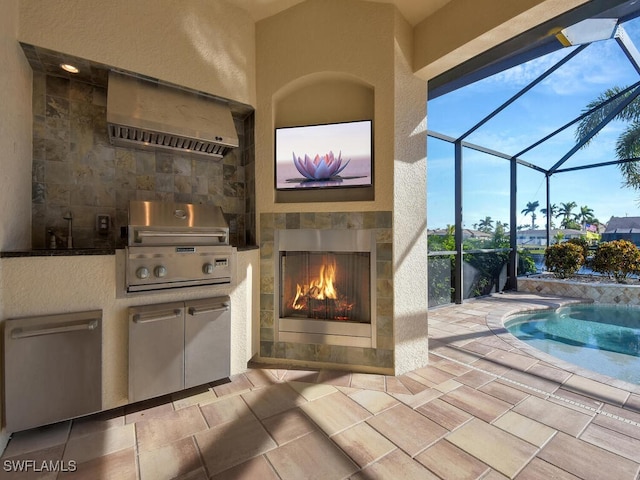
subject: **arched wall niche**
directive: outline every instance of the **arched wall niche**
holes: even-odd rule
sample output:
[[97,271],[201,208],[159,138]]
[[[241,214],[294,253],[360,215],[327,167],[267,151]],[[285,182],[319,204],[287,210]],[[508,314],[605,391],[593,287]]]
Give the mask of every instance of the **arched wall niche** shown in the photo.
[[353,75],[339,72],[320,72],[305,76],[295,80],[282,88],[273,96],[274,127],[280,127],[370,119],[374,120],[375,110],[375,92],[373,86]]

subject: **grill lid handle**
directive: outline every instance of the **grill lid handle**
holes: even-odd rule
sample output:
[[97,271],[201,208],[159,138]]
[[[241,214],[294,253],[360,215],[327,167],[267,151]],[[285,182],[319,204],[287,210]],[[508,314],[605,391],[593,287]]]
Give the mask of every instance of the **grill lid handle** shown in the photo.
[[221,238],[226,240],[227,236],[227,232],[223,230],[217,231],[204,232],[182,231],[177,232],[173,231],[161,231],[139,230],[136,233],[136,242],[141,243],[143,238],[170,238],[174,237],[193,238]]

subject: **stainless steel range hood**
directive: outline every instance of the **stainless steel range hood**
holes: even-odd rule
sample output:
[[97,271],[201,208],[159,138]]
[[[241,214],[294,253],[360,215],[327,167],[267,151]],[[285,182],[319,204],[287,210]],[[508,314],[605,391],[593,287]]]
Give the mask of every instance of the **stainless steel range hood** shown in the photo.
[[230,150],[239,146],[238,139],[230,109],[224,102],[176,88],[111,71],[109,75],[107,107],[107,122],[110,141],[113,145],[127,147],[189,153],[210,157],[221,158]]

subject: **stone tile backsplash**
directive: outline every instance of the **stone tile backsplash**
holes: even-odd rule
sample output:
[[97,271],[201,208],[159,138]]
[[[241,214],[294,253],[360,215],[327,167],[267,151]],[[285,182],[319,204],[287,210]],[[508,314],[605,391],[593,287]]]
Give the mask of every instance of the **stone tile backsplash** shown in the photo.
[[[50,247],[49,231],[53,231],[59,248],[66,248],[68,224],[64,218],[69,211],[73,215],[73,247],[123,247],[126,241],[120,238],[120,228],[127,225],[128,200],[159,200],[192,203],[214,204],[221,206],[230,225],[232,245],[240,246],[255,243],[255,226],[253,114],[243,119],[234,117],[241,145],[219,160],[176,154],[114,147],[109,143],[106,121],[106,88],[38,72],[33,73],[33,128],[32,243],[34,248]],[[109,235],[100,235],[96,229],[96,217],[99,213],[109,215],[111,221]]]

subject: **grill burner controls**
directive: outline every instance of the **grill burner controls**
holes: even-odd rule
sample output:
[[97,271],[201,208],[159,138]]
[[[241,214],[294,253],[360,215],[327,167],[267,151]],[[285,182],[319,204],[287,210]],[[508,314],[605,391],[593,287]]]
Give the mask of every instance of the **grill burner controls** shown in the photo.
[[165,277],[167,274],[167,268],[163,266],[157,266],[156,268],[155,266],[154,272],[155,276],[159,278]]
[[145,267],[141,267],[136,270],[136,274],[137,278],[141,279],[145,279],[149,278],[150,274],[149,270]]
[[[213,263],[207,262],[202,265],[202,273],[208,275],[212,275],[216,269],[224,268],[229,266],[229,262],[228,259],[216,259]],[[154,277],[161,278],[168,276],[168,268],[160,264],[153,269]],[[146,279],[150,278],[150,269],[145,266],[142,266],[136,269],[136,277],[140,279]]]

